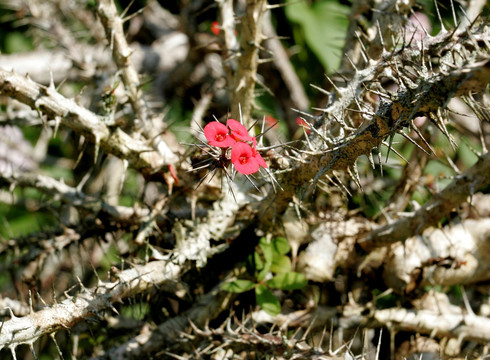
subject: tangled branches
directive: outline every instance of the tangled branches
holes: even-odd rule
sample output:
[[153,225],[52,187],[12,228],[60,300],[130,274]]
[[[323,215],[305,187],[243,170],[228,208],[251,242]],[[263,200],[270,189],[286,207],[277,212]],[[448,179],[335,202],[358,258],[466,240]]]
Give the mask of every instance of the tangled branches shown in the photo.
[[[131,4],[121,12],[122,1],[102,0],[92,2],[35,1],[3,2],[12,22],[4,27],[27,26],[33,39],[30,52],[0,56],[0,121],[3,129],[20,130],[0,133],[2,242],[0,246],[3,317],[0,327],[0,349],[9,349],[13,358],[23,356],[21,345],[27,345],[35,358],[40,353],[109,359],[131,359],[155,357],[319,359],[344,357],[377,359],[429,352],[451,356],[470,351],[481,356],[488,351],[488,264],[489,223],[488,190],[490,182],[488,86],[490,80],[489,29],[485,10],[469,1],[467,13],[443,15],[435,2],[433,23],[413,1],[353,2],[345,29],[345,46],[337,73],[322,82],[314,71],[319,62],[307,63],[308,71],[301,71],[301,58],[289,57],[287,48],[297,40],[318,51],[311,32],[323,4],[287,4],[287,12],[262,0],[247,2],[224,0],[163,6],[152,0],[142,10]],[[274,36],[299,18],[297,13],[309,18],[281,41]],[[318,107],[308,113],[306,93]],[[304,89],[303,82],[313,81],[314,94]],[[42,340],[45,335],[53,337],[54,349]],[[217,20],[214,33],[204,28]],[[454,23],[447,30],[446,16]],[[432,24],[441,29],[431,33]]]

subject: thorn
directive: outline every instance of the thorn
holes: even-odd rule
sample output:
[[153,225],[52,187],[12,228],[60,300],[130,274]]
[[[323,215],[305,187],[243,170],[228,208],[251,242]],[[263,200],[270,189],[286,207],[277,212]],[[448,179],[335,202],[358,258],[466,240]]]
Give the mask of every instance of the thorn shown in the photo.
[[33,356],[35,360],[39,360],[39,359],[35,351],[32,343],[29,343],[29,347]]
[[379,144],[377,148],[378,162],[379,163],[381,176],[383,176],[383,172],[382,157],[381,148],[381,144]]
[[94,166],[97,162],[100,146],[100,138],[98,134],[94,134],[95,137],[94,142]]
[[53,73],[51,69],[50,72],[50,79],[49,88],[55,90],[56,92],[56,89],[54,84]]
[[51,292],[52,292],[52,296],[53,304],[57,304],[56,290],[55,289],[54,282],[50,285],[52,285]]
[[[302,129],[307,142],[308,146],[310,150],[310,151],[314,151],[313,145],[311,143],[308,135],[304,126],[301,127]],[[305,120],[306,119],[300,118],[309,126],[310,130],[313,126]]]
[[143,7],[141,8],[130,15],[123,17],[121,15],[121,19],[122,23],[124,23],[141,14],[142,14],[145,9],[145,7]]
[[[265,115],[264,114],[263,119],[261,126],[261,134],[264,134],[265,124],[266,123],[265,119]],[[260,136],[258,144],[261,147],[263,147],[263,141],[264,137],[262,136]]]
[[111,306],[110,306],[112,311],[117,315],[119,316],[120,314],[117,310],[112,304]]
[[61,350],[55,338],[55,332],[53,332],[49,334],[49,335],[52,339],[58,352],[58,354],[61,360],[65,359],[64,358]]
[[[409,164],[409,161],[399,153],[396,149],[392,148],[391,149],[393,152],[394,153],[408,164]],[[386,143],[386,142],[382,142],[383,145],[388,146],[392,146]]]
[[[464,8],[460,5],[460,10],[461,12],[468,24],[472,23],[467,14]],[[473,24],[471,24],[468,28],[467,26],[467,28],[468,33],[471,28]],[[477,18],[480,16],[475,17]]]
[[330,92],[316,85],[310,83],[310,86],[324,94],[328,96],[332,95],[331,94]]
[[433,154],[435,154],[435,150],[432,147],[423,136],[420,131],[415,125],[412,118],[411,122],[411,126],[412,128],[416,133],[418,137],[419,135],[419,137],[429,149],[431,151],[430,155]]
[[326,75],[327,80],[328,80],[339,95],[340,95],[340,90],[335,84],[330,77]]
[[[79,287],[80,285],[81,291],[82,292],[84,292],[88,290],[83,284],[81,280],[78,275],[74,276],[76,277]],[[94,268],[93,265],[92,263],[92,268]],[[101,280],[99,279],[98,279],[99,281]]]
[[59,127],[59,126],[61,122],[61,118],[59,116],[55,116],[54,121],[55,119],[55,123],[54,132],[52,136],[52,138],[55,138],[57,134]]
[[461,174],[461,172],[459,168],[457,166],[448,155],[444,152],[444,154],[446,158],[447,161],[453,170],[457,175]]
[[279,4],[267,5],[266,8],[268,10],[270,10],[283,7],[288,6],[286,5],[290,5],[293,3],[285,3],[283,4]]
[[240,102],[238,105],[239,109],[239,112],[240,122],[243,126],[244,125],[243,120],[241,106]]
[[425,36],[430,36],[429,32],[427,30],[424,26],[423,24],[418,18],[413,9],[414,8],[410,8],[410,11],[414,17],[417,22],[418,22],[425,34]]
[[388,149],[385,162],[389,161],[388,160],[389,154],[392,148],[392,146],[394,138],[394,134],[392,133],[390,136],[389,144],[387,146],[386,142],[383,141],[382,144],[388,147]]
[[258,64],[263,64],[270,63],[274,61],[274,58],[265,58],[263,59],[258,59]]
[[359,71],[355,64],[353,62],[347,54],[343,55],[347,58],[355,72],[358,73]]
[[7,306],[6,308],[9,310],[9,314],[11,319],[13,319],[17,318],[14,314],[11,308],[12,307]]
[[383,93],[376,90],[369,89],[365,84],[361,84],[363,85],[365,90],[379,96],[387,99],[391,101],[393,101],[392,97],[388,94]]
[[361,191],[362,192],[364,192],[363,189],[360,179],[357,167],[357,163],[355,161],[351,168],[350,166],[347,169],[349,174],[352,178],[358,187]]
[[320,168],[314,178],[310,186],[314,186],[319,179],[321,177],[332,167],[335,162],[336,158],[337,157],[333,156],[329,163],[326,167],[322,166]]
[[482,155],[486,153],[486,150],[485,152],[481,152],[474,148],[472,144],[470,142],[463,138],[463,140],[466,145],[470,150],[474,154],[479,158],[481,158]]
[[369,64],[369,57],[366,49],[361,39],[358,31],[355,31],[355,34],[358,40],[360,45],[361,45],[361,53],[366,64]]
[[187,319],[193,331],[198,335],[204,337],[208,337],[212,335],[211,330],[210,332],[208,328],[207,330],[209,331],[204,331],[199,329],[189,317],[188,319]]
[[188,358],[189,357],[185,357],[178,355],[165,351],[163,351],[163,354],[167,355],[175,359],[180,360],[187,360]]
[[[345,185],[343,183],[336,173],[333,173],[334,177],[338,183],[339,186],[345,191],[342,191],[348,195],[348,196],[352,197],[352,195]],[[335,181],[334,184],[335,186]]]
[[373,170],[375,169],[375,167],[372,151],[369,151],[368,155],[367,156],[370,164]]
[[333,341],[333,332],[334,334],[333,325],[333,320],[331,320],[331,323],[329,337],[329,355],[333,355],[333,351],[332,347]]
[[476,315],[471,307],[469,300],[463,285],[461,285],[461,292],[466,310],[471,317],[475,317]]
[[380,39],[380,42],[382,46],[383,52],[383,53],[386,52],[386,49],[382,33],[379,21],[377,19],[376,24],[377,28]]
[[454,34],[459,26],[459,23],[458,23],[456,14],[453,0],[450,0],[451,7],[453,18],[454,24],[454,28],[452,33],[451,36]]
[[124,18],[129,10],[129,8],[133,5],[134,1],[135,0],[131,0],[129,3],[119,16],[120,18]]
[[378,360],[379,358],[381,348],[381,344],[382,336],[383,329],[381,327],[380,332],[378,344],[376,351],[375,359]]
[[422,36],[421,41],[421,65],[424,70],[425,73],[427,73],[427,68],[425,62],[425,54],[424,43],[424,39]]
[[[331,115],[335,121],[336,122],[345,130],[350,131],[355,131],[358,129],[349,126],[342,120],[337,118],[337,116],[332,113]],[[359,112],[363,114],[366,114],[371,116],[375,114],[373,113],[359,111],[352,109],[344,109],[347,110],[355,112]]]
[[425,153],[426,154],[430,156],[430,153],[428,152],[422,147],[414,140],[402,130],[401,130],[397,133],[403,136],[404,138],[408,140],[413,144],[419,149]]
[[277,181],[272,173],[269,168],[266,168],[264,169],[271,179],[272,181],[272,185],[275,193],[276,191],[277,193],[275,185],[277,185],[283,192],[284,190],[281,186],[279,182]]
[[438,108],[436,114],[430,113],[432,114],[429,114],[432,121],[436,126],[448,139],[450,143],[453,150],[454,151],[456,151],[457,145],[453,138],[449,133],[444,123],[444,118],[443,120],[440,108]]
[[[28,299],[29,307],[29,314],[33,314],[34,313],[33,306],[32,297],[32,293],[30,289],[29,289],[28,293],[29,301]],[[0,332],[1,334],[1,330],[0,328]]]
[[298,109],[292,108],[290,109],[296,112],[301,115],[307,116],[311,118],[316,119],[316,116],[313,115],[303,111],[302,111]]
[[36,294],[38,298],[42,303],[45,307],[49,307],[49,306],[44,300],[41,296],[39,292],[36,292]]
[[9,348],[11,352],[13,359],[13,360],[17,360],[15,351],[15,347],[14,345],[10,345]]
[[437,0],[434,0],[435,7],[437,15],[438,18],[441,26],[441,32],[447,32],[447,31],[443,23],[443,22],[439,9],[437,2]]
[[[259,188],[256,185],[253,181],[251,176],[249,175],[245,175],[245,176],[247,179],[258,192],[260,192]],[[231,191],[231,186],[230,189]]]

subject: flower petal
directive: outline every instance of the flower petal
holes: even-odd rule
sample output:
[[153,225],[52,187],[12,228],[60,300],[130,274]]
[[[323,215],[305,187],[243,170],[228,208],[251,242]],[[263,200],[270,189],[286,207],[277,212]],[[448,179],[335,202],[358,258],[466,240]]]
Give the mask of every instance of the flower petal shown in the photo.
[[267,165],[267,164],[260,154],[261,153],[256,152],[256,155],[255,153],[254,157],[260,166],[261,166],[265,168],[269,167]]
[[229,129],[225,125],[218,122],[212,122],[207,124],[204,128],[204,134],[210,145],[218,147],[230,147],[237,141],[229,135]]
[[227,121],[227,125],[231,130],[231,136],[235,138],[237,140],[248,141],[252,141],[253,137],[249,136],[247,129],[238,121],[233,119],[228,119]]
[[246,143],[242,142],[238,142],[232,146],[231,155],[231,160],[237,171],[245,175],[253,174],[259,170],[259,164],[253,153],[253,151],[250,145]]

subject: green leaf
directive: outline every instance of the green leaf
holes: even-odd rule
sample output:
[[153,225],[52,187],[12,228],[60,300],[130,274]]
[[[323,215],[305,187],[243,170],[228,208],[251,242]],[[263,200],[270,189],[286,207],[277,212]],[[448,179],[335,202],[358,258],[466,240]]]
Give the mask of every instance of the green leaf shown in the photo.
[[263,285],[258,285],[255,289],[256,298],[257,304],[259,304],[261,308],[269,314],[273,316],[278,315],[281,311],[281,306],[279,301],[275,295],[266,287]]
[[287,239],[283,237],[276,237],[272,242],[272,246],[275,253],[282,255],[283,255],[287,254],[290,250],[291,249],[289,243]]
[[303,274],[295,272],[285,272],[287,273],[278,274],[273,278],[267,281],[267,285],[272,288],[280,289],[285,290],[294,290],[303,288],[307,283],[307,279]]
[[265,277],[269,274],[271,270],[272,262],[267,262],[263,268],[257,275],[257,281],[259,282],[265,279]]
[[239,279],[224,283],[221,285],[221,289],[225,291],[228,291],[234,293],[240,293],[248,291],[252,289],[255,285],[255,283],[251,281],[242,279]]
[[247,258],[247,264],[246,262],[247,269],[251,274],[255,274],[256,272],[261,270],[264,268],[265,264],[260,255],[256,250],[254,253],[249,255]]
[[291,271],[291,261],[289,257],[287,256],[275,256],[270,268],[270,271],[274,273],[285,273]]
[[253,259],[255,266],[256,270],[260,270],[264,268],[265,264],[260,255],[256,250],[253,255]]
[[262,252],[262,254],[266,262],[272,262],[273,256],[273,251],[272,244],[267,242],[266,238],[264,237],[259,240],[259,246]]
[[347,16],[349,11],[348,7],[340,4],[336,1],[327,0],[317,1],[310,5],[303,1],[289,0],[289,5],[285,7],[285,13],[289,20],[296,23],[302,28],[305,40],[309,47],[316,55],[327,71],[331,72],[339,67],[341,58],[345,35],[348,25],[348,20]]

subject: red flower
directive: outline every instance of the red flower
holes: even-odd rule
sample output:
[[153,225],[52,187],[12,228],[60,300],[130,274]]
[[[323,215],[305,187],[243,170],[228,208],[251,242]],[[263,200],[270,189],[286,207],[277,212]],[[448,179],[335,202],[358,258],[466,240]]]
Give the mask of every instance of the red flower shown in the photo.
[[231,136],[238,141],[238,140],[247,141],[252,141],[253,139],[248,133],[247,129],[238,121],[233,119],[228,119],[227,122],[227,126],[230,128],[231,132]]
[[255,155],[254,155],[252,147],[248,144],[243,142],[238,142],[233,145],[231,152],[231,160],[237,171],[245,175],[253,174],[259,170],[259,163]]
[[265,168],[267,168],[267,164],[260,154],[260,153],[257,152],[256,147],[256,139],[254,136],[253,141],[252,154],[257,161],[259,165]]
[[218,122],[212,122],[207,124],[204,128],[204,134],[210,145],[218,147],[229,147],[236,143],[235,139],[229,135],[229,129],[225,125]]
[[219,35],[220,31],[220,27],[218,21],[213,21],[211,24],[211,31],[215,36]]

